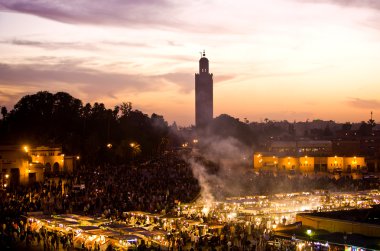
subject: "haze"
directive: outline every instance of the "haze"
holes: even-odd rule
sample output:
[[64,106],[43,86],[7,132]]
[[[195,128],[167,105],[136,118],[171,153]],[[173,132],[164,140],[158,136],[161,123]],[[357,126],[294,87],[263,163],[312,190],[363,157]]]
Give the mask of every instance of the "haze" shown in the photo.
[[252,121],[260,121],[264,119],[283,120],[330,119],[339,122],[367,120],[371,111],[377,116],[380,112],[380,2],[367,0],[335,1],[290,0],[246,1],[208,1],[122,0],[86,1],[0,0],[0,104],[11,108],[22,96],[44,90],[52,92],[65,91],[85,102],[103,102],[108,108],[127,101],[144,112],[161,114],[170,122],[174,121],[183,126],[194,124],[194,75],[198,70],[199,52],[204,49],[210,62],[210,70],[214,75],[214,116],[225,113]]

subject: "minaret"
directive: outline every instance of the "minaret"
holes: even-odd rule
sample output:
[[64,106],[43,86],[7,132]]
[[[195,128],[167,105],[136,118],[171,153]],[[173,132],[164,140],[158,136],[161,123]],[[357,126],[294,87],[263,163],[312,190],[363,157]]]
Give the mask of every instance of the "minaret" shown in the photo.
[[202,55],[199,61],[199,73],[195,75],[195,120],[197,128],[201,128],[206,126],[212,121],[213,117],[213,74],[209,74],[209,62],[205,55],[205,51],[203,51]]

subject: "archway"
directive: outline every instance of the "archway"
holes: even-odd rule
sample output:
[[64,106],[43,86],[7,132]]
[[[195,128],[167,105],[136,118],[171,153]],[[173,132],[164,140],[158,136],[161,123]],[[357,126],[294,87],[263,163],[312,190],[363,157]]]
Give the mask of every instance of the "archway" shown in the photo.
[[59,166],[58,162],[55,162],[53,166],[53,171],[54,173],[58,173],[59,171]]

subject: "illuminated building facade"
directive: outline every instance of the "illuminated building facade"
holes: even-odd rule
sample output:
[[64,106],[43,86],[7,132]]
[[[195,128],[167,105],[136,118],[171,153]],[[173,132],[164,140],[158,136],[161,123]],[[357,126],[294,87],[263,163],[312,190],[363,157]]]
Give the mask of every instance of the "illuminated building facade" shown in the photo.
[[43,166],[31,162],[30,154],[28,147],[10,146],[0,146],[0,157],[1,181],[1,185],[4,189],[9,187],[13,189],[20,185],[24,185],[33,184],[34,182],[38,182],[43,181],[44,173]]
[[195,74],[195,120],[197,128],[201,128],[206,126],[212,121],[213,117],[213,74],[209,74],[209,62],[205,55],[204,51],[200,60],[199,61],[199,73]]
[[366,163],[364,157],[354,156],[349,157],[335,156],[290,156],[292,155],[286,156],[276,155],[275,153],[269,152],[261,152],[259,153],[255,153],[253,159],[254,170],[257,171],[263,170],[264,171],[280,171],[308,173],[313,172],[343,173],[349,173],[366,172]]
[[52,147],[40,146],[42,147],[38,147],[31,149],[30,150],[30,154],[32,163],[41,164],[44,166],[46,172],[55,172],[53,173],[61,172],[63,171],[64,163],[65,160],[64,155],[62,152],[62,148],[60,147]]
[[33,148],[28,147],[30,146],[0,146],[0,162],[1,178],[0,183],[3,188],[9,187],[12,189],[20,185],[25,185],[32,184],[35,182],[39,182],[43,181],[45,172],[47,173],[51,172],[55,173],[66,172],[72,172],[74,166],[79,157],[66,157],[62,152],[62,147],[48,147],[44,146]]

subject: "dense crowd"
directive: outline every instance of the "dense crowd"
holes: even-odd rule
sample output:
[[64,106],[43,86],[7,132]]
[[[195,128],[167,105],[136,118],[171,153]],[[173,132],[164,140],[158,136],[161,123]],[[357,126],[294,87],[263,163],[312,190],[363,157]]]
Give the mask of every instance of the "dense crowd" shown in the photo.
[[24,187],[20,186],[17,190],[10,193],[3,192],[0,204],[0,217],[14,218],[25,212],[41,211],[53,213],[80,212],[91,215],[117,216],[126,211],[137,210],[153,212],[160,212],[168,210],[174,206],[176,201],[189,202],[195,198],[200,190],[198,182],[193,176],[190,166],[181,158],[175,154],[169,153],[139,164],[114,166],[100,166],[94,167],[82,166],[72,174],[64,177],[48,178],[44,183],[37,183],[30,187]]
[[[129,165],[109,166],[82,166],[69,175],[58,177],[51,177],[40,183],[36,183],[30,187],[20,187],[15,191],[2,191],[0,205],[0,220],[13,219],[26,212],[41,211],[51,213],[81,213],[109,217],[119,217],[123,212],[137,210],[158,213],[167,212],[179,202],[190,202],[198,197],[202,185],[194,178],[191,166],[179,153],[167,153],[149,160]],[[277,174],[266,172],[258,173],[248,170],[242,174],[237,173],[223,174],[219,175],[218,184],[212,184],[212,180],[206,180],[216,175],[210,175],[204,179],[208,182],[211,190],[217,199],[223,199],[227,196],[241,196],[257,194],[267,194],[284,192],[307,191],[318,189],[327,189],[331,191],[354,191],[375,188],[379,185],[377,180],[353,179],[349,176],[340,177],[323,175],[318,176],[301,174],[297,175]]]
[[[15,231],[15,221],[20,222],[20,216],[28,212],[42,211],[49,214],[70,213],[76,213],[97,216],[119,220],[125,211],[143,211],[155,213],[167,213],[179,202],[191,202],[199,196],[202,184],[194,177],[191,165],[182,155],[172,152],[141,162],[127,165],[111,166],[80,166],[73,174],[57,177],[47,177],[44,182],[36,183],[30,187],[18,187],[16,191],[5,191],[1,192],[0,209],[0,222],[3,226],[1,239],[3,242],[22,238],[29,241],[35,240],[34,236],[28,233],[27,225],[19,226],[23,231],[19,230]],[[223,199],[227,196],[239,196],[257,194],[266,194],[283,192],[306,191],[317,189],[342,190],[347,191],[374,188],[378,188],[378,181],[361,179],[355,180],[348,176],[307,175],[303,174],[291,175],[287,174],[259,173],[248,170],[244,173],[224,174],[219,176],[219,182],[225,176],[232,176],[225,180],[224,186],[217,185],[211,189],[217,199]],[[245,246],[244,236],[253,234],[244,232],[240,235],[224,238],[220,236],[212,238],[220,246],[231,247],[236,244],[239,248]],[[209,240],[203,241],[197,237],[189,235],[178,241],[189,240],[195,248],[202,244],[210,246],[213,242]],[[259,246],[264,235],[261,233],[253,238]],[[47,238],[51,246],[56,237],[45,237],[41,236],[39,238]],[[225,237],[230,232],[226,231]],[[209,177],[215,177],[214,173]],[[234,243],[238,239],[238,244]]]

